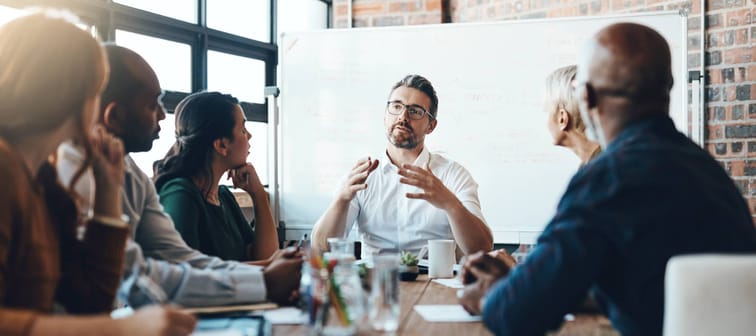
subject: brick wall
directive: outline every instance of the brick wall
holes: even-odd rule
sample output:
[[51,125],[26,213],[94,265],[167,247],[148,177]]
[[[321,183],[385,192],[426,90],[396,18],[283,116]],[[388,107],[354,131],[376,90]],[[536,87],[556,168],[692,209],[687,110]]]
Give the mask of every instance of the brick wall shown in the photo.
[[[373,26],[425,24],[447,22],[471,22],[594,15],[603,15],[645,11],[668,10],[686,8],[690,10],[688,17],[688,66],[692,71],[700,67],[700,47],[703,39],[705,46],[705,71],[707,78],[705,89],[705,147],[726,169],[746,198],[756,223],[756,50],[753,46],[756,41],[756,0],[707,0],[705,7],[705,39],[700,36],[701,18],[701,1],[627,0],[387,0],[352,0],[352,21],[354,27]],[[348,0],[333,0],[334,27],[341,28],[348,27]]]
[[[352,0],[352,27],[409,25],[442,23],[442,3],[449,0]],[[348,27],[348,0],[335,0],[333,3],[333,27],[340,28]]]

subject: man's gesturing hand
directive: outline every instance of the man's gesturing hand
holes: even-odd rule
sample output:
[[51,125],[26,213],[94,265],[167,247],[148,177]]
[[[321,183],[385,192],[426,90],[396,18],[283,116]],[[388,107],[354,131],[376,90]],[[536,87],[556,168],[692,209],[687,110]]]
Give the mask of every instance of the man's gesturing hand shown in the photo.
[[377,168],[379,161],[368,157],[359,160],[352,169],[339,197],[342,201],[351,201],[354,197],[357,191],[366,189],[367,187],[366,181],[370,173]]

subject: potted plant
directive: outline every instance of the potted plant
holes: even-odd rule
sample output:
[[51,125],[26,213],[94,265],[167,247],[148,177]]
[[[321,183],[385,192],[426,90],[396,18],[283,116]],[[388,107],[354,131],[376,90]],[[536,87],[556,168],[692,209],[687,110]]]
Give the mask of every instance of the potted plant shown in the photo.
[[416,280],[419,272],[418,263],[419,262],[418,257],[414,254],[410,252],[402,252],[400,258],[400,264],[399,268],[400,280],[405,281],[412,281]]

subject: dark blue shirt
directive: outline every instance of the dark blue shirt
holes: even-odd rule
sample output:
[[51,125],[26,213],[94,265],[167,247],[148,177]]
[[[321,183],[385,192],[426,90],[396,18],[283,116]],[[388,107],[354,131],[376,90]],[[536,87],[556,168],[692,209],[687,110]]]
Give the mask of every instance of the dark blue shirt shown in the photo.
[[498,335],[532,335],[558,328],[565,314],[577,306],[590,290],[618,331],[624,335],[658,335],[662,333],[665,265],[672,256],[693,253],[720,252],[729,253],[756,252],[756,230],[744,199],[724,170],[710,155],[676,130],[671,118],[665,116],[644,119],[628,126],[606,149],[602,154],[578,171],[571,181],[557,208],[557,212],[540,237],[537,245],[526,260],[492,288],[486,298],[483,309],[483,318],[487,327]]

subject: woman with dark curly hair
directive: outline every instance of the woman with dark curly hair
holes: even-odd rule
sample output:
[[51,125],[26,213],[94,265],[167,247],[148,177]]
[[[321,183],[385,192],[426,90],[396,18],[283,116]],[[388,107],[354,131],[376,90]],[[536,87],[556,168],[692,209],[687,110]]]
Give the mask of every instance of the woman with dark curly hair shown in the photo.
[[[188,245],[206,254],[229,260],[265,260],[262,265],[272,260],[278,248],[278,238],[267,194],[254,168],[246,159],[249,154],[251,134],[246,129],[243,111],[236,98],[216,92],[201,92],[190,95],[179,103],[176,109],[176,142],[163,159],[155,163],[155,184],[166,212],[170,214],[178,230]],[[248,224],[230,189],[218,184],[225,173],[235,186],[250,194],[254,204],[254,221]]]

